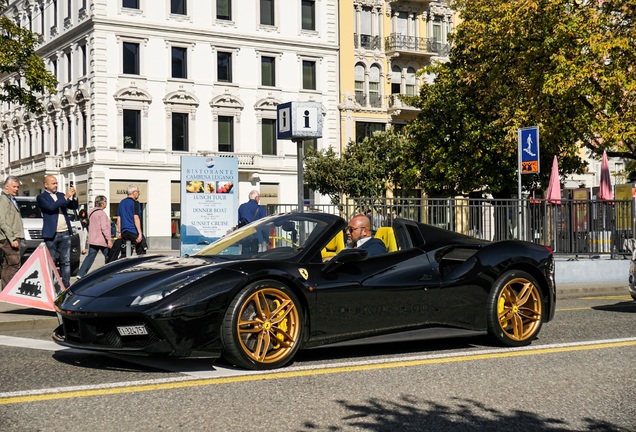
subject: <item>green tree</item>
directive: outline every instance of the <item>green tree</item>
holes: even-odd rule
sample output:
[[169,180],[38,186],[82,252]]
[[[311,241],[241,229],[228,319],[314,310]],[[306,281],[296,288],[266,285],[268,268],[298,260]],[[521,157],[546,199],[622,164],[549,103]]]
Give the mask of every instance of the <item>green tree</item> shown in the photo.
[[516,190],[517,154],[517,129],[526,126],[540,126],[542,174],[522,176],[527,189],[546,185],[553,156],[558,156],[561,173],[581,172],[585,167],[577,152],[581,144],[598,155],[606,148],[609,155],[636,158],[633,138],[635,129],[633,100],[636,82],[633,68],[636,58],[633,18],[636,8],[636,0],[607,1],[581,0],[529,0],[522,2],[503,0],[454,0],[451,5],[460,15],[460,21],[452,38],[453,45],[449,62],[432,66],[426,71],[437,75],[434,84],[423,86],[420,96],[409,102],[421,108],[421,115],[408,128],[418,143],[424,189],[435,194],[463,193],[483,187],[495,195],[505,196]]
[[[43,107],[38,99],[40,95],[47,93],[54,93],[57,82],[56,78],[47,70],[43,61],[36,53],[36,45],[41,42],[38,35],[17,25],[5,16],[0,16],[0,75],[4,82],[0,89],[0,101],[21,104],[28,110],[34,112],[41,112]],[[0,12],[4,11],[5,3],[0,3]]]
[[305,158],[305,171],[304,180],[310,188],[330,197],[333,204],[340,203],[343,195],[351,197],[381,197],[387,188],[410,188],[416,186],[419,181],[419,172],[412,159],[412,142],[401,134],[391,131],[377,133],[357,143],[351,142],[340,157],[332,147],[319,151],[309,151]]

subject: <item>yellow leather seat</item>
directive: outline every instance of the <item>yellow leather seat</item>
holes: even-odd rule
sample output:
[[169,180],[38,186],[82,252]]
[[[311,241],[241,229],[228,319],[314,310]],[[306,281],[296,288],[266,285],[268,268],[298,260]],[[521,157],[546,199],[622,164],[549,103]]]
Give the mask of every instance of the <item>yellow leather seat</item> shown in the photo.
[[321,251],[323,260],[334,256],[338,253],[345,248],[344,234],[341,230]]
[[398,250],[396,241],[394,233],[392,227],[379,227],[374,237],[383,241],[387,249],[387,252],[393,252]]

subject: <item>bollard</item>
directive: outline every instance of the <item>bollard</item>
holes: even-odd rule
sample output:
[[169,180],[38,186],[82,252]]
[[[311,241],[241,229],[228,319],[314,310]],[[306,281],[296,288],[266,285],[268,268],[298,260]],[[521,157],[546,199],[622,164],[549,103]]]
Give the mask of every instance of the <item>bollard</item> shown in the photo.
[[125,251],[126,255],[124,256],[129,257],[133,254],[132,253],[131,241],[127,240],[126,243]]

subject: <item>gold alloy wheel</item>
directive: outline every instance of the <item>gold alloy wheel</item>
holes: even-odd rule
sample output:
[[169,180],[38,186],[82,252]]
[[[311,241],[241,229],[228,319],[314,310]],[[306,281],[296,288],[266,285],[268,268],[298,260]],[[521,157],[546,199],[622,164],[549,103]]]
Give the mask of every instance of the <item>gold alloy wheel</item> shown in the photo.
[[287,293],[279,289],[273,288],[264,288],[256,291],[248,297],[242,305],[239,313],[236,328],[241,347],[245,354],[257,363],[268,364],[280,361],[294,351],[300,332],[300,316],[297,306]]
[[542,303],[539,289],[531,282],[524,278],[516,278],[507,282],[499,294],[497,312],[499,324],[509,339],[516,341],[525,341],[532,337],[536,332],[541,324],[542,308]]

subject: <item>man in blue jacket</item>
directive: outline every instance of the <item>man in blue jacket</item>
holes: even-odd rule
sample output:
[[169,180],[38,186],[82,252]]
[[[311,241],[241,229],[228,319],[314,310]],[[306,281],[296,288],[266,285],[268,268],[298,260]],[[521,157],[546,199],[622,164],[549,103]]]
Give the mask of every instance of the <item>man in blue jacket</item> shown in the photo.
[[44,192],[37,196],[37,202],[43,214],[43,222],[42,237],[54,261],[59,257],[62,282],[65,289],[70,286],[71,269],[70,264],[71,240],[73,232],[71,222],[68,216],[67,209],[78,209],[78,202],[75,196],[76,191],[72,184],[65,193],[58,192],[58,182],[55,176],[50,175],[46,175],[44,179]]
[[373,256],[388,253],[384,242],[378,238],[372,237],[371,224],[369,218],[364,214],[360,214],[353,217],[345,230],[347,242],[347,247],[352,248],[357,248],[367,250],[368,256]]
[[260,206],[260,193],[256,190],[252,190],[249,195],[249,200],[239,206],[238,211],[238,226],[240,227],[247,224],[266,216],[266,213],[264,208]]
[[[238,227],[241,227],[266,216],[266,212],[264,208],[260,206],[260,193],[256,190],[252,190],[249,195],[249,200],[238,207]],[[259,252],[259,245],[262,245],[268,238],[268,234],[260,231],[259,230],[257,238],[247,238],[242,244],[242,254],[249,254]]]

